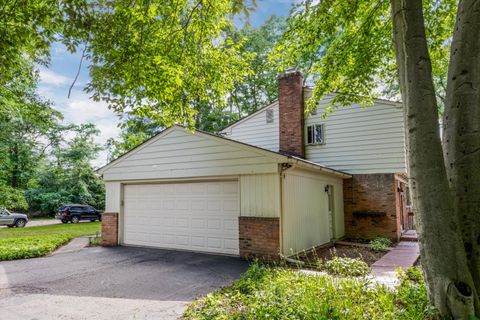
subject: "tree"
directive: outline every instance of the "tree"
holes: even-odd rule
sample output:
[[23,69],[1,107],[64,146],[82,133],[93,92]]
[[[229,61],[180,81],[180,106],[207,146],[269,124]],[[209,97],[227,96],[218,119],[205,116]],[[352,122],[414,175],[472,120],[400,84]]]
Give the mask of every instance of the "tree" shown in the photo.
[[[422,262],[431,300],[443,316],[464,319],[474,315],[480,316],[480,168],[480,93],[477,88],[480,84],[479,71],[480,40],[476,35],[480,22],[480,3],[470,0],[459,0],[457,9],[455,1],[434,1],[392,0],[390,5],[385,1],[352,1],[348,2],[324,1],[316,3],[306,1],[293,10],[288,21],[288,28],[272,57],[284,67],[289,66],[302,57],[322,51],[324,55],[315,57],[308,70],[316,83],[308,109],[314,108],[325,93],[333,91],[340,92],[333,100],[329,111],[333,112],[336,107],[356,102],[366,105],[388,85],[398,83],[404,107],[409,176],[420,241]],[[437,98],[442,89],[446,91],[443,120],[444,129],[442,140],[439,131],[439,105]],[[440,83],[446,79],[446,87]]]
[[26,196],[31,211],[38,211],[44,213],[51,213],[58,209],[61,205],[68,203],[73,203],[88,204],[100,209],[104,209],[104,199],[105,193],[103,181],[95,172],[90,163],[98,154],[101,148],[94,140],[94,136],[98,135],[98,131],[93,124],[83,124],[85,125],[70,126],[70,131],[75,135],[70,140],[62,141],[55,145],[48,160],[44,162],[38,176],[38,182],[36,186],[27,190]]

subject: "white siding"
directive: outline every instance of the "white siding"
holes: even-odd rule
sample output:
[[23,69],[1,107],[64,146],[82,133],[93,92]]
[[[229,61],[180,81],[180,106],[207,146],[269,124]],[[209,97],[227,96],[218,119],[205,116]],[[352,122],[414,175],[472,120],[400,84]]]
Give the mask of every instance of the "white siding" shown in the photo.
[[152,140],[108,167],[101,171],[105,181],[116,181],[133,180],[199,177],[263,173],[278,172],[277,158],[265,155],[261,152],[252,151],[250,147],[239,144],[226,143],[215,137],[206,137],[199,134],[192,134],[179,127],[173,127],[170,131]]
[[[273,151],[278,152],[279,148],[279,129],[278,106],[278,101],[245,119],[225,129],[222,133],[225,133],[227,138],[249,144]],[[273,123],[266,123],[266,110],[271,109],[273,110]]]
[[105,185],[106,193],[105,212],[115,212],[119,213],[120,212],[121,202],[121,184],[118,182],[106,182]]
[[376,102],[373,106],[364,108],[358,105],[337,108],[334,113],[323,119],[322,115],[332,96],[327,96],[320,104],[315,115],[308,117],[305,122],[306,126],[318,123],[325,123],[325,145],[307,145],[305,150],[307,159],[331,168],[354,174],[369,173],[393,173],[406,172],[405,145],[402,109],[396,105],[387,103]]
[[282,233],[283,242],[282,249],[284,255],[292,255],[319,245],[325,244],[330,242],[330,230],[328,208],[328,196],[325,190],[325,186],[329,185],[333,185],[334,191],[334,219],[335,223],[334,230],[335,231],[334,238],[337,239],[344,236],[343,186],[343,179],[321,175],[303,170],[296,169],[285,171],[283,181],[283,200]]
[[246,175],[240,177],[241,201],[241,215],[244,216],[271,217],[280,217],[280,178],[279,174],[260,174],[258,175]]

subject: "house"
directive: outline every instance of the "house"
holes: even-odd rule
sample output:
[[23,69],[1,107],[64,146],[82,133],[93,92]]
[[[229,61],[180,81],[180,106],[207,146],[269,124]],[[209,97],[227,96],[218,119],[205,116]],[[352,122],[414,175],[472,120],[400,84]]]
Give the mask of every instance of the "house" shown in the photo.
[[324,120],[321,115],[331,96],[327,96],[315,113],[304,118],[304,102],[310,91],[304,88],[301,73],[291,72],[279,79],[279,100],[224,129],[220,136],[198,131],[192,133],[178,125],[169,128],[99,170],[106,184],[106,212],[102,220],[103,244],[155,247],[234,255],[249,258],[254,256],[276,260],[279,253],[287,256],[346,237],[371,237],[381,234],[395,240],[401,235],[403,209],[406,213],[405,144],[401,104],[377,100],[374,106],[366,109],[355,106],[338,110]]

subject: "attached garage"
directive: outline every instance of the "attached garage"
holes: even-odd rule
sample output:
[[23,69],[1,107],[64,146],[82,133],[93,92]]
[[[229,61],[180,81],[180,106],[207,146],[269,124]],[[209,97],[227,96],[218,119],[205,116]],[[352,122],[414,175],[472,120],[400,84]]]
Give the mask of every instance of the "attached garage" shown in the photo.
[[104,244],[152,247],[233,255],[249,258],[253,256],[276,259],[279,254],[290,255],[315,246],[324,244],[344,236],[343,219],[343,180],[351,176],[292,156],[288,156],[199,131],[192,133],[177,125],[165,130],[151,139],[99,170],[106,184],[106,210],[113,218],[103,219],[103,230]]
[[125,184],[124,189],[124,213],[123,244],[128,245],[146,246],[239,255],[238,228],[238,219],[240,213],[238,180],[229,181],[218,180],[216,181],[209,181],[145,184]]

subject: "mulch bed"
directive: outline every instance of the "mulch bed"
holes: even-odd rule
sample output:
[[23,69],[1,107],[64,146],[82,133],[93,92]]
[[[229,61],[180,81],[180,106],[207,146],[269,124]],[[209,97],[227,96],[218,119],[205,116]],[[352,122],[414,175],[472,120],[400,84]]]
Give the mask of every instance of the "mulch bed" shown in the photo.
[[375,252],[371,250],[367,247],[356,246],[352,246],[336,244],[335,246],[317,248],[315,252],[310,252],[305,255],[298,257],[302,260],[308,262],[313,262],[318,258],[324,260],[330,260],[336,255],[337,257],[358,258],[364,261],[370,266],[384,255],[387,253],[385,252]]

